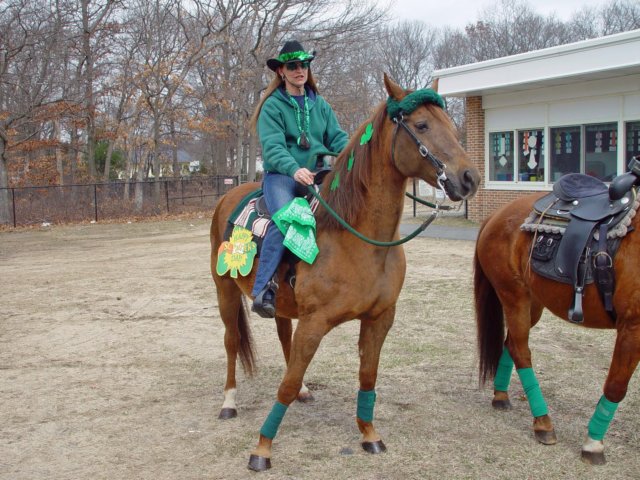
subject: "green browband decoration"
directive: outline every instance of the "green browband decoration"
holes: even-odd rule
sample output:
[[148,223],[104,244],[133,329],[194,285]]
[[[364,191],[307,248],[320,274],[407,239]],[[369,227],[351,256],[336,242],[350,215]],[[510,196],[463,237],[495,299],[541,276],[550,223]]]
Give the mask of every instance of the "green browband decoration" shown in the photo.
[[311,58],[314,58],[313,55],[303,51],[298,51],[294,52],[291,52],[280,54],[277,59],[279,62],[286,63],[293,60],[297,60],[302,61],[307,60]]
[[445,103],[442,97],[437,92],[432,89],[422,89],[413,92],[404,97],[400,102],[390,97],[387,98],[387,112],[390,118],[396,118],[402,113],[410,114],[419,106],[426,103],[436,104],[443,109],[445,108]]

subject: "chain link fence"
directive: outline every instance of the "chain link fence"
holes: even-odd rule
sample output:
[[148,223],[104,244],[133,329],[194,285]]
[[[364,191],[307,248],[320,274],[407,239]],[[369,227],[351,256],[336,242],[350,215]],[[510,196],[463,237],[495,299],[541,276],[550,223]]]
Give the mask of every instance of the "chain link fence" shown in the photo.
[[239,176],[208,176],[202,177],[171,178],[140,182],[118,182],[56,186],[41,186],[0,189],[0,199],[4,198],[8,203],[9,219],[6,223],[15,227],[45,223],[79,222],[90,220],[98,221],[108,219],[125,218],[129,216],[151,216],[166,213],[176,214],[202,210],[212,210],[220,196],[239,184]]

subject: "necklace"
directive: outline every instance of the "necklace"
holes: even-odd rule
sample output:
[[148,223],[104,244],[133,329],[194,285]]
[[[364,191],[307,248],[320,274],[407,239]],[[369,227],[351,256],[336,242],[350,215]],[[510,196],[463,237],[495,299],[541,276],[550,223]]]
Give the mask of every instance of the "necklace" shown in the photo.
[[298,146],[302,149],[307,150],[311,147],[307,137],[309,133],[310,119],[307,96],[305,90],[304,99],[304,107],[302,111],[297,100],[295,99],[287,92],[288,99],[294,108],[296,115],[296,123],[300,134],[297,140]]

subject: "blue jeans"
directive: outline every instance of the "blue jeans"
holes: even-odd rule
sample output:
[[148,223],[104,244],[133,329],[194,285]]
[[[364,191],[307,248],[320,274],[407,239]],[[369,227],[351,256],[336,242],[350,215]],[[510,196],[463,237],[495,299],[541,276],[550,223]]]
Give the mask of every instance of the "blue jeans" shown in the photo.
[[[252,296],[257,296],[273,276],[276,271],[285,251],[283,243],[284,237],[273,221],[267,228],[267,232],[263,240],[260,255],[260,259],[256,276],[252,292]],[[262,184],[266,205],[270,214],[272,215],[295,198],[296,181],[291,177],[282,174],[266,172]]]

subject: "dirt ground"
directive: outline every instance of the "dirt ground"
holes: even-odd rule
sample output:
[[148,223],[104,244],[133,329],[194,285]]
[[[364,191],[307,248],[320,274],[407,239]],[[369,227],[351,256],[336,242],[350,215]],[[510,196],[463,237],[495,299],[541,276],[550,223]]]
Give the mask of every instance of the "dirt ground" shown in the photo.
[[514,409],[506,413],[491,410],[491,388],[477,388],[474,317],[472,307],[471,266],[474,242],[418,238],[407,244],[408,270],[395,324],[384,347],[377,386],[376,423],[389,452],[374,457],[361,451],[355,419],[357,383],[357,321],[341,326],[326,336],[305,378],[317,400],[311,404],[292,404],[274,442],[272,470],[258,475],[245,467],[261,426],[274,401],[284,367],[273,322],[253,316],[251,322],[258,353],[258,374],[252,379],[239,374],[238,419],[218,421],[225,371],[223,332],[209,270],[208,218],[158,222],[61,226],[0,232],[0,479],[242,479],[257,476],[266,479],[419,479],[426,478],[539,479],[573,478],[616,479],[640,477],[640,393],[636,374],[605,439],[608,462],[603,468],[585,465],[579,458],[586,427],[601,392],[613,345],[614,332],[583,330],[546,315],[531,335],[534,364],[560,440],[556,446],[542,446],[533,439],[529,409],[515,374],[511,391]]

